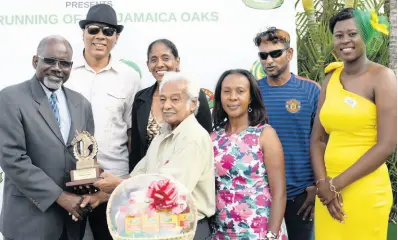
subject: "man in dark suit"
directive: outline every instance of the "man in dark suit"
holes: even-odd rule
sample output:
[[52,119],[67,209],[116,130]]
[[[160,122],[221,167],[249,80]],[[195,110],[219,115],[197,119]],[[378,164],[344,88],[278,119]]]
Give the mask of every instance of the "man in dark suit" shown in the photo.
[[62,86],[69,77],[72,65],[72,49],[69,43],[63,38],[59,36],[49,36],[41,41],[32,62],[36,72],[32,79],[19,84],[7,87],[0,92],[0,111],[2,115],[0,123],[0,164],[5,174],[3,201],[0,222],[0,230],[6,239],[75,240],[82,239],[84,234],[85,221],[73,221],[69,214],[84,220],[80,207],[84,198],[66,191],[65,183],[70,180],[69,172],[75,168],[75,162],[71,142],[77,130],[82,131],[87,131],[94,135],[94,125],[91,107],[90,103],[81,95]]

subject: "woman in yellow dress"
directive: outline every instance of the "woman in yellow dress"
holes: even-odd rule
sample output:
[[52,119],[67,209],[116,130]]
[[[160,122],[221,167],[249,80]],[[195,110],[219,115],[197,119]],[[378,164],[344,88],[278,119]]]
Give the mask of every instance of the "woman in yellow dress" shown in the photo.
[[315,240],[322,240],[371,240],[386,239],[389,213],[392,205],[392,191],[387,168],[385,162],[393,152],[396,146],[397,120],[397,96],[396,77],[392,70],[366,59],[366,46],[376,34],[369,33],[368,25],[380,32],[388,33],[388,26],[380,23],[380,19],[374,14],[367,13],[352,9],[344,9],[330,20],[330,29],[333,34],[335,54],[344,62],[333,63],[326,68],[327,75],[323,84],[318,106],[318,111],[311,138],[311,153],[312,163],[316,178],[317,192],[318,197],[316,201],[315,214]]

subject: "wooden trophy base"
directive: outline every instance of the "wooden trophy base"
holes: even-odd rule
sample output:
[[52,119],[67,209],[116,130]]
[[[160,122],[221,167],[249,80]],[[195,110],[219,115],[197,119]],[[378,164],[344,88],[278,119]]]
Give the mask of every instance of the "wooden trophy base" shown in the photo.
[[93,178],[89,179],[75,181],[71,181],[66,183],[66,186],[69,187],[82,186],[91,185],[95,182],[101,179],[102,178]]
[[97,192],[98,190],[100,190],[93,186],[93,183],[101,179],[99,176],[103,171],[101,168],[97,167],[93,167],[91,168],[79,169],[71,171],[71,181],[66,183],[66,186],[70,191],[80,195]]

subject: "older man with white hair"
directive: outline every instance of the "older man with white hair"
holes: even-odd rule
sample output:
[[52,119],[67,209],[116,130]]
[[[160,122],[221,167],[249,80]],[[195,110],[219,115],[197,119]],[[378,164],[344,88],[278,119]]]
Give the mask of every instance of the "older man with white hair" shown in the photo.
[[[208,133],[197,121],[195,117],[199,106],[198,100],[200,88],[197,82],[192,78],[180,72],[166,72],[160,84],[160,101],[163,118],[165,122],[162,126],[159,135],[155,137],[150,146],[145,157],[139,162],[129,176],[148,173],[157,173],[170,176],[181,182],[192,194],[196,202],[199,220],[194,240],[208,239],[211,235],[208,220],[215,212],[215,182],[212,143]],[[110,193],[120,184],[123,179],[115,176],[108,172],[102,174],[103,179],[94,184],[104,192]]]

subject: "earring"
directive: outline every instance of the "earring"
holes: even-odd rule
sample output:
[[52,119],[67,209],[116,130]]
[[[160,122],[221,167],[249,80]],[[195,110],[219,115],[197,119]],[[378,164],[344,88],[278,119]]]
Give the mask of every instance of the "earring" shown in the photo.
[[249,104],[248,111],[249,113],[252,112],[252,109]]

